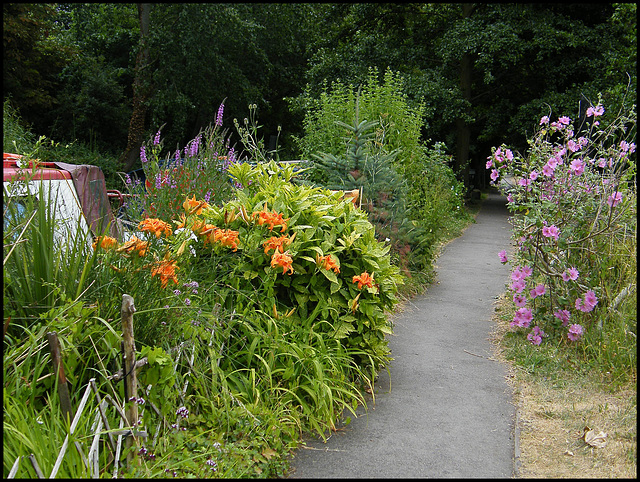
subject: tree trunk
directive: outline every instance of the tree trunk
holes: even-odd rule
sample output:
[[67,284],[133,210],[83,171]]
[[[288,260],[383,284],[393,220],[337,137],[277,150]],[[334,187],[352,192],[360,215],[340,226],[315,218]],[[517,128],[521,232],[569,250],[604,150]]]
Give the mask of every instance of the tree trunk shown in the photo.
[[151,93],[150,78],[148,69],[149,63],[149,50],[147,41],[149,30],[151,4],[137,4],[140,27],[140,49],[136,57],[135,76],[133,87],[133,94],[132,113],[129,127],[127,147],[120,157],[119,162],[124,172],[130,171],[139,157],[140,148],[142,144],[145,128],[145,122],[147,110],[147,101]]
[[[469,166],[470,128],[465,119],[461,117],[456,120],[456,157],[455,170],[459,180],[462,181],[467,189],[470,187]],[[464,52],[460,61],[460,87],[463,99],[467,102],[470,103],[471,99],[471,77],[473,66],[473,59],[470,53]],[[462,4],[462,14],[463,20],[470,17],[474,7],[474,4]],[[471,108],[469,103],[465,109],[465,114],[471,114]]]

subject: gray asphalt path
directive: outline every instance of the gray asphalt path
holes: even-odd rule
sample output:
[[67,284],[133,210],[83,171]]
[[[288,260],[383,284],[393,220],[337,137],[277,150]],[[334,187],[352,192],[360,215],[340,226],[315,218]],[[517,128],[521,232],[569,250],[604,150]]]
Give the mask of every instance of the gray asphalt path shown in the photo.
[[358,416],[324,442],[320,439],[308,439],[306,447],[297,450],[291,462],[290,478],[395,478],[418,477],[441,478],[491,478],[512,477],[514,470],[514,432],[515,408],[511,403],[512,395],[505,379],[507,371],[505,366],[493,360],[489,335],[493,327],[491,321],[496,297],[503,292],[509,277],[508,267],[501,264],[497,252],[509,247],[510,233],[505,197],[492,193],[483,202],[475,224],[446,246],[437,261],[437,283],[429,287],[426,293],[414,299],[394,321],[394,335],[388,339],[393,359],[389,374],[382,372],[376,382],[375,406],[369,401],[368,414],[359,408]]

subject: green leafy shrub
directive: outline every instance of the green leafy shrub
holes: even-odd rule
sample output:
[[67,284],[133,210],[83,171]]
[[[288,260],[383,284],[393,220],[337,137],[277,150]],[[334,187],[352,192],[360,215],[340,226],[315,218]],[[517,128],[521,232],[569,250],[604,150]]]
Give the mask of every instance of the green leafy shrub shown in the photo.
[[[321,432],[332,427],[342,410],[363,401],[359,393],[359,384],[369,385],[376,372],[389,362],[389,351],[385,335],[393,331],[386,314],[397,303],[396,294],[401,278],[388,253],[389,248],[376,240],[374,230],[365,213],[330,191],[292,183],[295,169],[272,162],[258,165],[232,164],[228,170],[235,183],[245,188],[237,191],[236,198],[218,206],[187,196],[171,224],[156,218],[145,218],[139,224],[140,235],[123,244],[107,237],[96,239],[97,263],[101,307],[123,292],[133,293],[138,301],[135,321],[136,339],[145,344],[169,348],[198,339],[209,340],[213,350],[206,355],[211,366],[204,363],[200,375],[248,406],[256,407],[265,400],[278,400],[278,406],[295,407],[306,426]],[[221,313],[233,313],[221,322]]]
[[[248,189],[238,191],[237,198],[220,207],[211,206],[202,213],[204,226],[217,226],[218,232],[235,233],[237,244],[231,246],[231,253],[217,242],[211,247],[196,243],[194,266],[215,273],[219,303],[229,309],[234,308],[239,311],[249,307],[269,313],[288,313],[306,326],[342,340],[345,345],[358,348],[369,354],[371,360],[361,359],[377,368],[384,366],[388,352],[383,334],[391,330],[384,312],[396,303],[395,294],[401,279],[388,254],[389,249],[375,239],[374,229],[364,213],[347,201],[339,201],[339,194],[289,182],[293,174],[293,167],[279,168],[275,162],[254,167],[246,165],[231,166],[229,172],[239,183],[252,181]],[[353,279],[365,273],[373,278],[362,290]],[[192,277],[203,279],[194,273]]]
[[[307,176],[309,181],[327,187],[363,187],[364,208],[369,210],[371,222],[375,224],[379,240],[388,239],[392,247],[392,255],[407,277],[429,275],[437,242],[445,237],[450,226],[460,219],[469,219],[463,207],[463,189],[448,165],[443,143],[430,148],[420,140],[424,105],[411,106],[403,91],[402,78],[388,69],[379,83],[376,69],[371,69],[368,77],[357,90],[338,81],[328,85],[318,99],[303,97],[302,105],[306,112],[305,123],[305,136],[297,140],[304,159],[312,159],[312,168]],[[360,164],[369,170],[367,177],[362,175]]]

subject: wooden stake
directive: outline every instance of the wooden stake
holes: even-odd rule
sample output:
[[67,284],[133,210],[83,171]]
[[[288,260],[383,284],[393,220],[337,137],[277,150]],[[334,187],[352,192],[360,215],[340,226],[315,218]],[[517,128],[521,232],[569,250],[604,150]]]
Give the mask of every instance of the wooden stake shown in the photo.
[[[130,465],[135,458],[136,453],[132,450],[134,443],[137,448],[137,438],[133,436],[133,432],[137,429],[138,413],[138,408],[135,399],[137,399],[137,380],[135,366],[136,362],[135,357],[135,344],[133,326],[133,313],[136,311],[133,298],[127,294],[123,294],[123,299],[121,311],[121,315],[123,332],[124,372],[125,394],[126,415],[129,426],[131,425],[132,435],[126,438],[127,456],[127,464]],[[133,402],[128,401],[133,398]]]
[[62,361],[61,347],[56,332],[48,332],[47,337],[51,353],[54,370],[54,372],[58,378],[58,391],[61,407],[68,424],[70,424],[74,417],[71,405],[69,391]]

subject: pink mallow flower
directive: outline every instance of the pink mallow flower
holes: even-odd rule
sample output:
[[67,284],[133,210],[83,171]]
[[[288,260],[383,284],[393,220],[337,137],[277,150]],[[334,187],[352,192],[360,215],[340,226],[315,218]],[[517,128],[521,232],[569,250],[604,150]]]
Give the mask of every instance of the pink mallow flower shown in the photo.
[[570,169],[573,174],[573,175],[580,176],[584,171],[585,166],[585,162],[581,159],[577,159],[572,161],[570,165]]
[[586,116],[589,117],[593,116],[595,117],[600,116],[604,113],[604,109],[602,105],[599,105],[594,108],[595,107],[589,107],[586,112]]
[[607,204],[611,207],[614,207],[622,201],[623,197],[622,193],[617,191],[610,195],[607,200]]
[[564,271],[561,276],[562,276],[562,279],[566,282],[570,280],[574,280],[574,281],[578,278],[579,274],[579,271],[574,267],[572,267]]
[[598,304],[598,300],[595,294],[592,290],[588,290],[585,294],[584,299],[586,304],[590,305],[590,306],[594,307]]
[[559,236],[559,229],[554,225],[550,225],[552,226],[544,226],[542,230],[542,232],[543,236],[548,237],[552,237],[556,240],[558,240]]
[[513,153],[510,149],[506,149],[505,153],[505,157],[508,161],[512,161],[514,156],[513,157]]
[[530,297],[533,299],[537,298],[536,297],[544,295],[546,293],[546,289],[544,285],[542,284],[538,284],[535,288],[530,291]]
[[499,256],[501,263],[506,264],[508,261],[506,250],[503,250],[498,253],[498,257]]
[[625,154],[630,154],[634,152],[636,147],[635,143],[628,143],[624,140],[620,142],[620,150]]
[[521,293],[525,288],[526,284],[524,280],[516,280],[511,283],[511,284],[510,288],[517,293]]
[[572,341],[576,341],[577,340],[582,336],[583,332],[583,328],[581,325],[577,324],[572,324],[569,328],[568,335],[567,333],[568,338]]
[[573,141],[574,140],[569,140],[567,144],[567,148],[572,152],[575,152],[579,150],[580,148],[580,147],[577,142]]
[[531,331],[527,336],[527,338],[532,344],[536,345],[540,345],[542,340],[542,337],[546,335],[542,329],[541,330],[538,326],[534,326],[532,333]]
[[516,306],[519,307],[525,307],[526,305],[526,299],[524,296],[517,294],[516,293],[513,297],[513,301]]
[[567,326],[570,316],[570,312],[565,309],[555,311],[554,316],[557,318],[561,321],[563,326]]
[[529,327],[530,323],[533,319],[533,315],[530,309],[526,308],[520,308],[514,316],[513,321],[509,324],[512,326],[524,327],[525,328]]
[[579,298],[575,300],[575,305],[576,309],[585,312],[591,312],[597,304],[598,300],[595,294],[591,289],[584,294],[584,299]]
[[545,164],[542,168],[542,172],[544,176],[549,177],[553,177],[555,171],[553,170],[555,169],[548,165],[550,164]]

